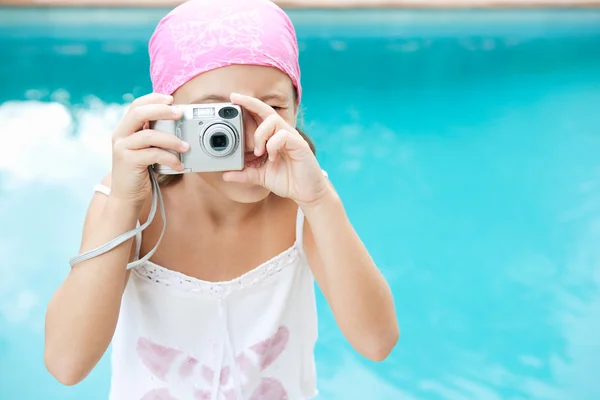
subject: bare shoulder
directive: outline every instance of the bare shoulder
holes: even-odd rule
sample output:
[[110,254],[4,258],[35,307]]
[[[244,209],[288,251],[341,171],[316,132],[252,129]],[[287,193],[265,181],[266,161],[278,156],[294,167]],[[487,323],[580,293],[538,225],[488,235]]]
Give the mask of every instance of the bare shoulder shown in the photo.
[[273,197],[272,207],[270,209],[270,214],[278,220],[284,219],[295,222],[298,209],[298,204],[294,201],[290,199],[272,195]]

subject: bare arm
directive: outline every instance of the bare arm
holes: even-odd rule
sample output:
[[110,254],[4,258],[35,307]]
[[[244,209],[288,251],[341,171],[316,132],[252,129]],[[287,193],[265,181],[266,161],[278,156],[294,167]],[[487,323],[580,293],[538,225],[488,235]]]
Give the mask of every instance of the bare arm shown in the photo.
[[399,333],[391,291],[348,219],[339,197],[329,182],[323,178],[323,173],[315,156],[308,143],[290,123],[295,123],[296,111],[277,111],[259,99],[234,93],[230,96],[232,102],[242,106],[251,113],[259,125],[254,134],[255,155],[260,156],[267,152],[268,160],[261,168],[246,168],[242,171],[229,171],[222,176],[225,181],[257,184],[267,188],[278,196],[294,200],[302,209],[306,218],[304,238],[304,246],[312,271],[332,310],[339,326],[347,339],[358,352],[372,360],[384,360],[398,341]]
[[[102,357],[111,341],[114,333],[119,313],[122,295],[129,275],[125,265],[134,258],[135,248],[133,238],[105,254],[76,265],[50,301],[46,316],[45,347],[45,363],[50,373],[63,384],[73,385],[84,379]],[[98,193],[92,199],[85,221],[81,246],[81,253],[93,249],[134,228],[138,217],[138,209],[113,197]],[[105,177],[104,184],[110,187],[110,179]]]
[[324,294],[333,312],[337,323],[346,338],[355,349],[364,356],[375,361],[381,361],[389,355],[399,338],[399,329],[391,291],[347,217],[341,201],[331,186],[330,192],[322,201],[303,210],[306,217],[304,240],[307,256],[316,280]]
[[[126,265],[133,257],[133,238],[106,253],[76,265],[49,302],[46,318],[45,347],[45,363],[51,374],[63,384],[74,385],[85,378],[101,358],[111,341],[116,327],[123,293],[128,277]],[[81,246],[81,253],[96,248],[135,228],[140,213],[151,194],[151,185],[147,166],[157,163],[166,165],[175,170],[182,170],[183,166],[177,156],[167,150],[183,152],[190,148],[174,135],[147,129],[149,121],[181,118],[181,110],[168,106],[173,102],[173,97],[152,93],[135,100],[112,136],[113,147],[111,179],[105,178],[104,183],[111,188],[111,195],[96,194],[92,200],[86,218]]]

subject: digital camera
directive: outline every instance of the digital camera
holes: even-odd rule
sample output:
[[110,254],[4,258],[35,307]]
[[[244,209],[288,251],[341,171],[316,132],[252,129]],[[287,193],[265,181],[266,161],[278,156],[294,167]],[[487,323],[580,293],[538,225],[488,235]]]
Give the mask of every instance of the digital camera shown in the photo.
[[159,164],[153,165],[154,171],[159,174],[177,174],[195,172],[210,172],[240,170],[244,169],[244,139],[242,107],[229,103],[220,103],[216,104],[204,104],[176,105],[184,111],[179,120],[159,120],[150,123],[150,128],[155,130],[173,134],[190,145],[190,149],[184,153],[171,152],[178,156],[184,166],[184,171],[176,171],[167,166]]

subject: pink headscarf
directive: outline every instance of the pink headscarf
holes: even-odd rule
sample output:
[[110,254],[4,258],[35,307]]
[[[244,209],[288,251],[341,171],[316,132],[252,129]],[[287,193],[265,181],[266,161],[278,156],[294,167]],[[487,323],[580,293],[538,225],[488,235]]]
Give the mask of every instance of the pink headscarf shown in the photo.
[[289,76],[297,91],[299,104],[302,94],[298,56],[298,46],[295,30],[289,18],[281,8],[269,0],[189,0],[174,9],[160,21],[149,42],[150,72],[154,93],[171,94],[182,85],[201,73],[229,65],[240,64],[267,66],[278,68]]

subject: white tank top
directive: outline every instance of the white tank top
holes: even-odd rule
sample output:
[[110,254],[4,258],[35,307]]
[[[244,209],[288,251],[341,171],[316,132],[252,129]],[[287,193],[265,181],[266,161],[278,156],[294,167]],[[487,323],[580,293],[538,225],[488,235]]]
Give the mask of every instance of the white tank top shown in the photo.
[[[314,348],[317,338],[317,313],[313,277],[302,247],[304,216],[299,208],[296,224],[296,240],[292,247],[238,278],[225,282],[206,282],[162,267],[149,261],[133,269],[123,296],[118,322],[112,343],[110,400],[290,400],[314,398],[317,394]],[[95,190],[108,195],[110,189],[99,184]],[[136,239],[137,255],[141,245],[141,235]]]

